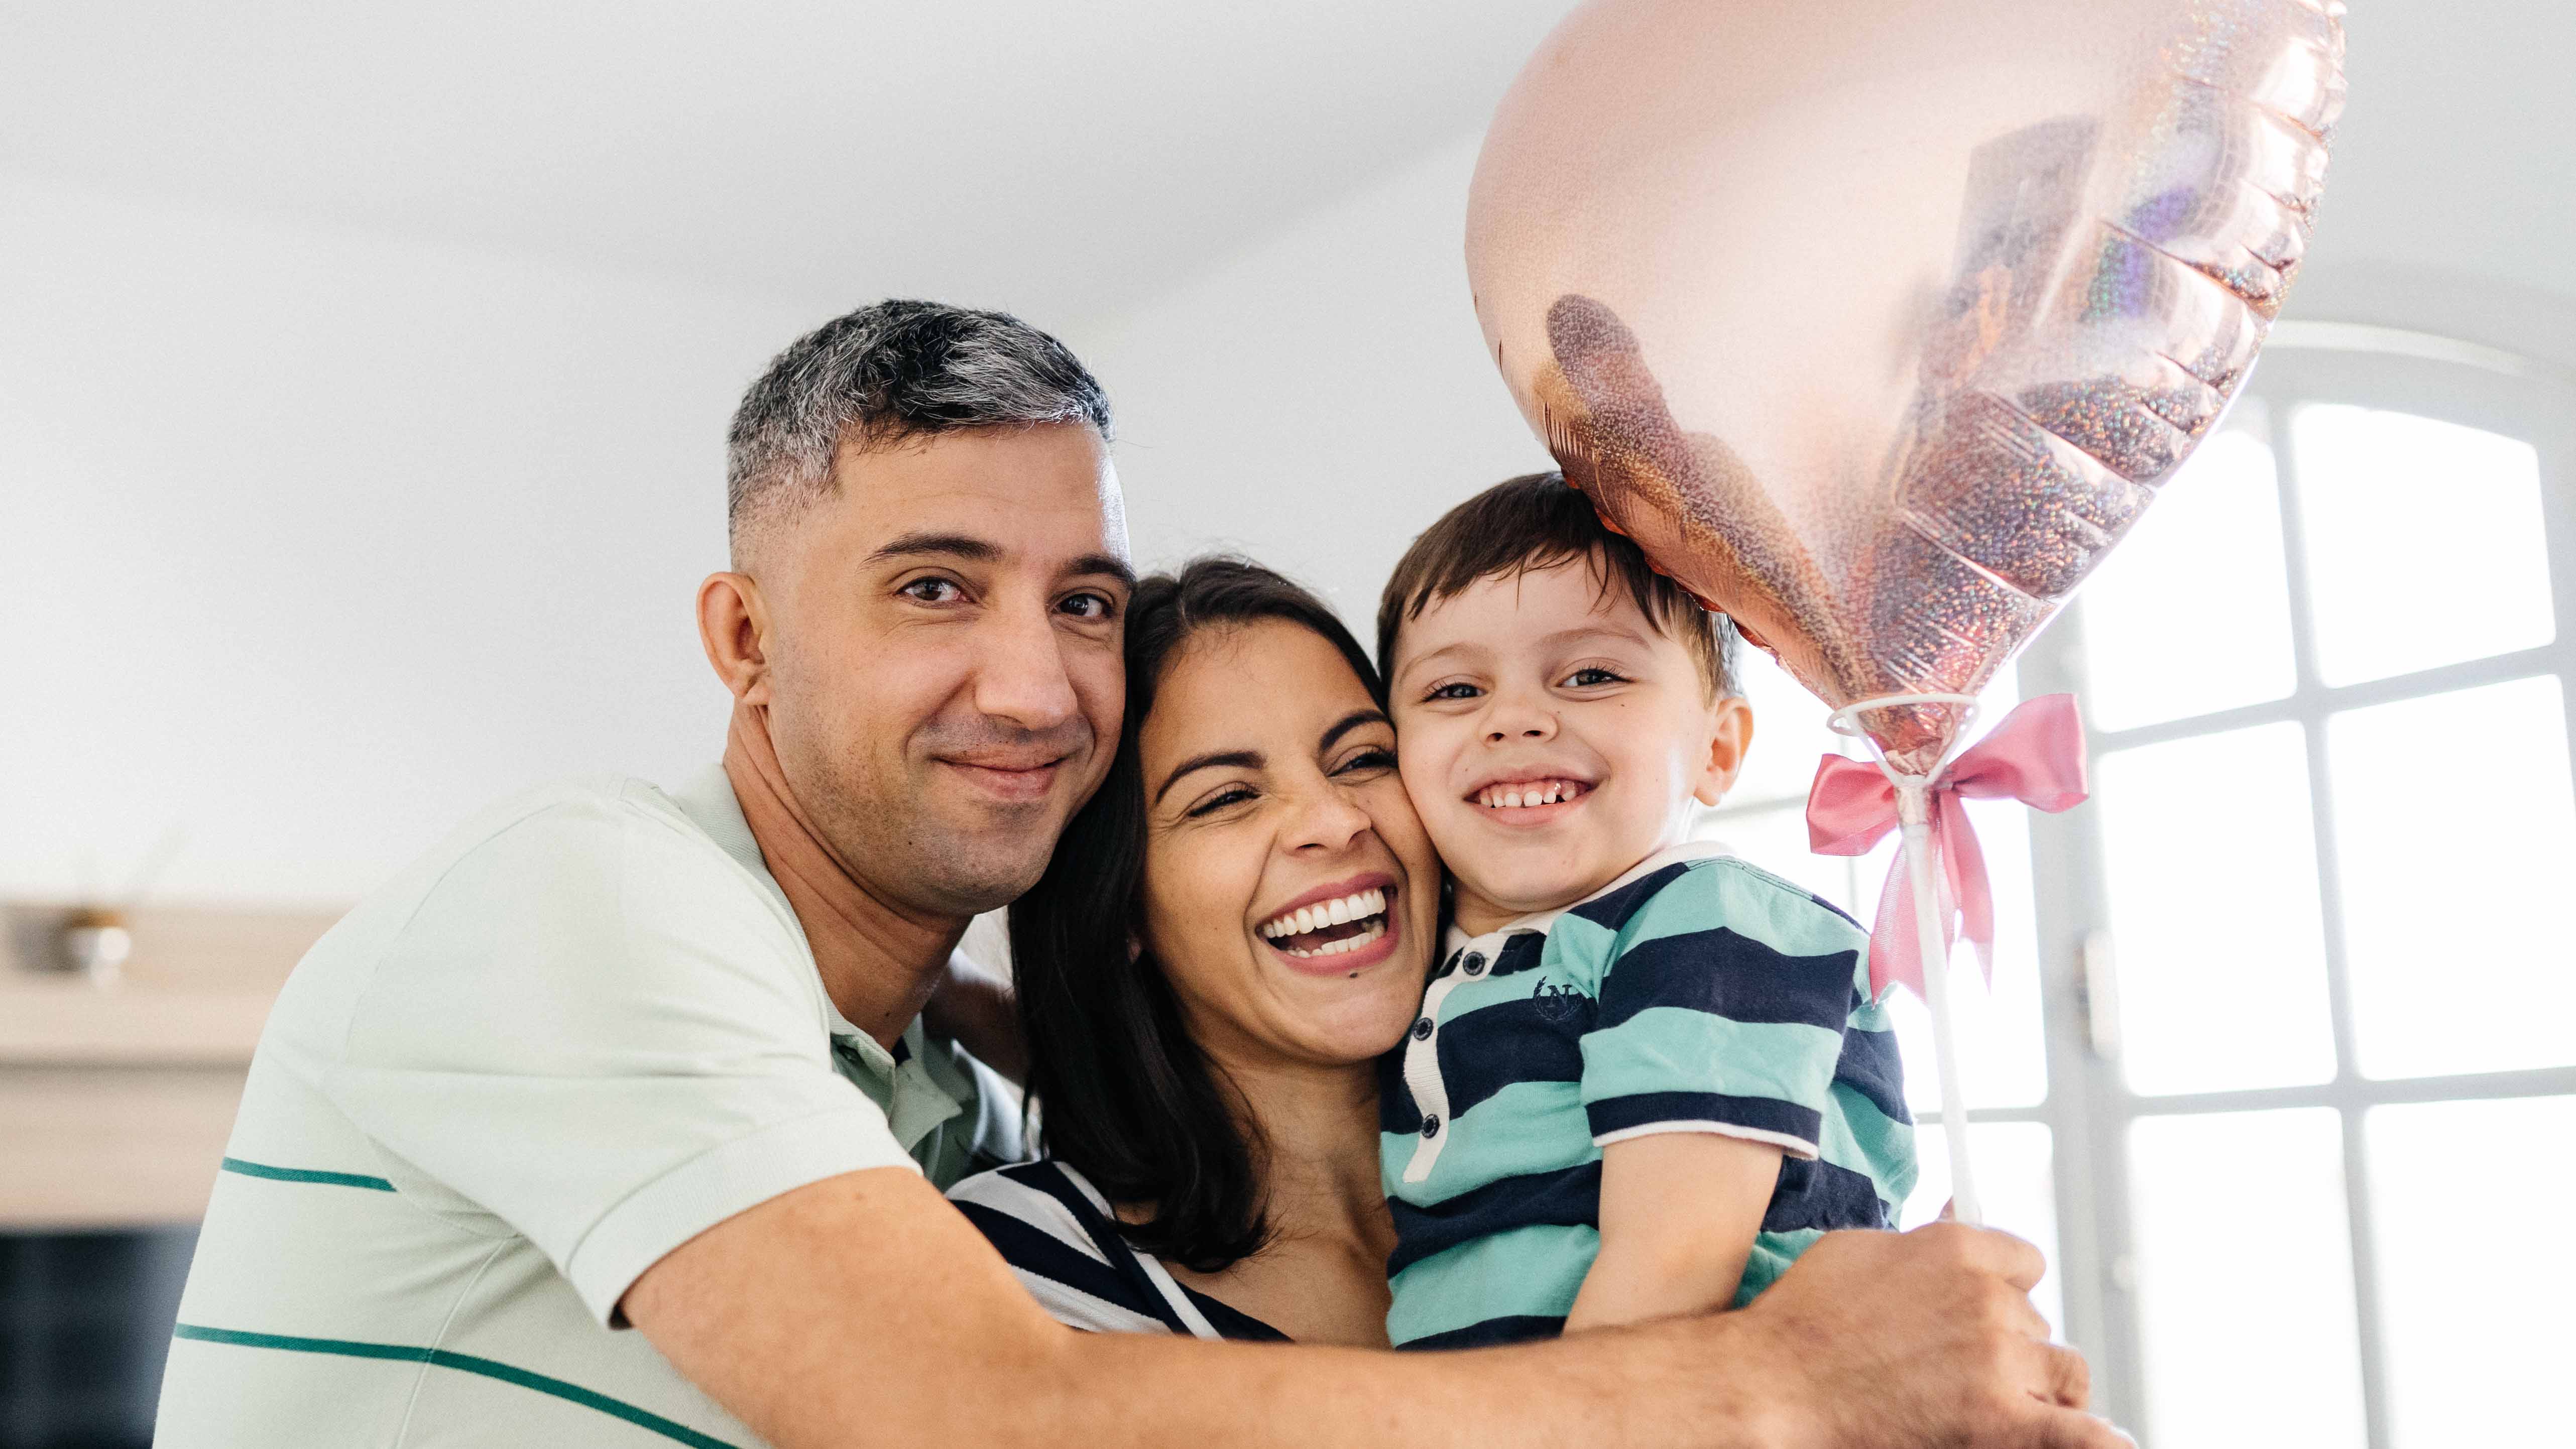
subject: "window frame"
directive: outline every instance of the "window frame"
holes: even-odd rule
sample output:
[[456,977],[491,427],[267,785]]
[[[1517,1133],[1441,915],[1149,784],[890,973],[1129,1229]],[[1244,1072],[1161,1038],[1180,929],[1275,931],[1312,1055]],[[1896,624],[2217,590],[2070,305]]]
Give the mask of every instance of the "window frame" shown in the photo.
[[[2281,722],[2296,723],[2305,738],[2336,1074],[2318,1085],[2148,1096],[2129,1091],[2113,1037],[2104,1040],[2094,1009],[2116,1022],[2116,941],[2109,933],[2099,821],[2091,810],[2030,818],[2048,1092],[2037,1108],[1969,1110],[1970,1122],[2039,1121],[2051,1128],[2066,1336],[2092,1359],[2097,1406],[2152,1445],[2139,1326],[2128,1144],[2130,1124],[2140,1119],[2322,1106],[2340,1118],[2365,1423],[2371,1449],[2393,1444],[2364,1115],[2382,1105],[2576,1094],[2576,1060],[2559,1067],[2433,1077],[2371,1078],[2358,1072],[2326,731],[2329,718],[2344,711],[2534,677],[2557,676],[2576,742],[2576,388],[2576,380],[2508,353],[2426,334],[2343,324],[2283,324],[2243,394],[2260,409],[2246,420],[2271,444],[2279,491],[2297,684],[2280,700],[2115,731],[2087,730],[2087,755]],[[2526,439],[2537,452],[2556,637],[2545,646],[2348,685],[2327,685],[2318,677],[2306,538],[2289,427],[2301,403],[2343,403],[2410,413]],[[2018,661],[2024,696],[2085,689],[2080,595]]]

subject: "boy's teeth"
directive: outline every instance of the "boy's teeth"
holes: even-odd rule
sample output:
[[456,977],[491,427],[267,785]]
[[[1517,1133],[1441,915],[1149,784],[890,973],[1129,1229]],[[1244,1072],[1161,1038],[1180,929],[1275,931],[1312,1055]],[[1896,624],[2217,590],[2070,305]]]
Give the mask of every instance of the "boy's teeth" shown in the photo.
[[1583,788],[1574,782],[1565,780],[1552,780],[1511,786],[1491,786],[1481,793],[1479,800],[1486,808],[1526,808],[1573,800],[1581,794]]

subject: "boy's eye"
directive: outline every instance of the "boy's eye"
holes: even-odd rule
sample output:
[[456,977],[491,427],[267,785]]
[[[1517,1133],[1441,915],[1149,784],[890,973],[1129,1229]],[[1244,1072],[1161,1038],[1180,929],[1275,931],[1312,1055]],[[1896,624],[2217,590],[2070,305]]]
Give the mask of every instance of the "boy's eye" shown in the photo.
[[930,604],[941,604],[958,601],[964,592],[954,580],[933,576],[914,580],[902,586],[898,591],[902,595],[915,601]]
[[1626,682],[1624,677],[1609,669],[1595,666],[1588,666],[1572,672],[1563,683],[1567,687],[1591,687]]
[[1459,700],[1477,698],[1483,692],[1472,684],[1464,682],[1452,682],[1433,687],[1424,697],[1426,701],[1437,700]]
[[1185,813],[1186,817],[1194,819],[1203,817],[1230,806],[1246,802],[1254,798],[1254,793],[1247,787],[1238,785],[1226,788],[1215,795],[1190,807]]

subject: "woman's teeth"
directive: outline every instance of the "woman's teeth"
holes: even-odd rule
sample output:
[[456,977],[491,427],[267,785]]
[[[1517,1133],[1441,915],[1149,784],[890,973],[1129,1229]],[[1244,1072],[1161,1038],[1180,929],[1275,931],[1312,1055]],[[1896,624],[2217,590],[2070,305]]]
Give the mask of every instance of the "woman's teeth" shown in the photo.
[[1572,800],[1589,791],[1589,786],[1573,780],[1545,780],[1488,786],[1476,796],[1477,803],[1488,809],[1526,808]]
[[[1289,954],[1303,958],[1336,955],[1363,948],[1386,933],[1386,902],[1383,890],[1374,888],[1288,912],[1258,926],[1259,933]],[[1354,927],[1329,939],[1289,941],[1341,927]]]

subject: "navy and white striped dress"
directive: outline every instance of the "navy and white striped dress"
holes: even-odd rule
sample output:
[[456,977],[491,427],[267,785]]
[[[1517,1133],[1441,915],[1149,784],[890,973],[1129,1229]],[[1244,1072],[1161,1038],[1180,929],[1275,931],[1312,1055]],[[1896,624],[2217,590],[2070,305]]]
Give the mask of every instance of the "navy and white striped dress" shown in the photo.
[[1286,1336],[1265,1323],[1179,1283],[1159,1261],[1130,1247],[1117,1231],[1105,1198],[1074,1169],[1050,1159],[985,1172],[958,1182],[948,1196],[1004,1257],[1017,1277],[1050,1315],[1073,1328],[1096,1332],[1167,1333],[1203,1338],[1285,1342]]

